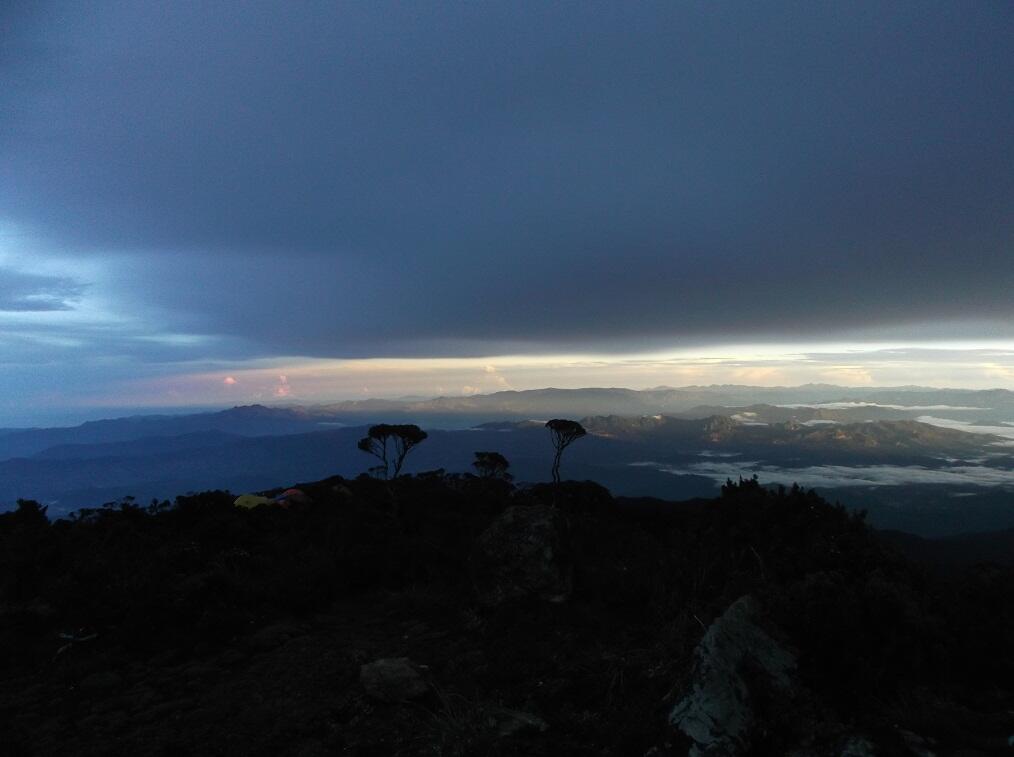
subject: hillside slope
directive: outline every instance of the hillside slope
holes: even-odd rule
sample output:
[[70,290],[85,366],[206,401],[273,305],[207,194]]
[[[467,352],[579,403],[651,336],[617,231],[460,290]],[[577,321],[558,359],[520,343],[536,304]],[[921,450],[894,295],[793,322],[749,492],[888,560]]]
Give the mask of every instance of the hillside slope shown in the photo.
[[[1014,571],[994,564],[934,576],[898,556],[856,517],[802,491],[769,492],[751,482],[726,488],[721,499],[678,503],[648,500],[617,501],[593,483],[515,489],[502,481],[432,475],[388,482],[334,478],[302,486],[310,501],[289,507],[234,508],[231,495],[213,491],[148,511],[129,505],[84,513],[72,521],[49,522],[31,503],[0,517],[0,733],[5,754],[376,755],[473,755],[684,754],[697,738],[674,713],[709,705],[695,694],[701,686],[745,687],[733,722],[746,725],[724,735],[741,745],[725,753],[838,755],[860,743],[874,744],[878,754],[908,754],[917,742],[945,754],[1004,754],[1013,720]],[[740,671],[731,647],[710,647],[716,631],[758,638],[789,665],[788,678],[773,688],[762,669],[707,683],[707,665]]]

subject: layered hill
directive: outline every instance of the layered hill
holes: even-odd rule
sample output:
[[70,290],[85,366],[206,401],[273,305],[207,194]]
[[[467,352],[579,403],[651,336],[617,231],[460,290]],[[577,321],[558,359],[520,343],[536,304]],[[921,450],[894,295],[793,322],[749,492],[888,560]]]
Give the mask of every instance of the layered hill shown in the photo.
[[286,479],[315,479],[335,473],[353,477],[369,465],[355,445],[369,424],[388,421],[420,423],[431,436],[410,458],[407,470],[468,471],[476,450],[495,450],[508,456],[519,481],[537,482],[547,478],[552,448],[542,422],[551,417],[582,418],[590,435],[568,451],[564,464],[566,476],[599,480],[620,494],[678,499],[713,495],[725,479],[758,474],[765,483],[786,485],[800,481],[858,508],[867,508],[878,525],[930,535],[1010,527],[1014,514],[1000,493],[1014,486],[1014,420],[1009,391],[967,392],[913,388],[857,390],[821,385],[790,388],[710,387],[510,391],[469,397],[361,401],[290,407],[243,406],[216,412],[119,418],[62,428],[0,431],[0,509],[12,507],[18,496],[43,500],[55,515],[132,495],[143,502],[216,486],[252,491]]
[[902,420],[935,413],[964,422],[995,423],[1014,422],[1014,392],[1003,390],[976,391],[907,387],[890,389],[841,387],[830,385],[807,385],[799,387],[710,386],[637,390],[615,388],[557,389],[498,392],[484,395],[403,400],[362,400],[300,406],[242,406],[216,412],[175,415],[138,416],[89,422],[74,427],[0,430],[0,459],[28,456],[57,445],[102,443],[215,431],[250,436],[306,432],[336,424],[355,425],[392,421],[407,421],[438,428],[463,428],[486,422],[610,415],[633,417],[661,414],[690,418],[737,414],[760,422]]
[[753,452],[766,449],[781,451],[788,450],[810,455],[829,455],[828,463],[847,455],[852,458],[865,457],[872,461],[889,462],[898,457],[957,455],[977,455],[991,450],[1004,441],[1000,437],[941,427],[911,420],[891,420],[813,425],[795,420],[778,423],[765,423],[755,420],[760,414],[742,411],[729,415],[718,415],[697,419],[686,419],[661,415],[636,418],[613,416],[588,418],[583,421],[590,433],[609,438],[628,440],[662,449],[680,449],[698,445],[719,449],[733,449]]
[[[658,416],[634,418],[609,416],[584,419],[589,436],[567,453],[569,475],[600,480],[622,494],[679,497],[707,496],[716,485],[702,476],[673,474],[636,465],[647,460],[675,466],[714,452],[786,467],[813,464],[856,465],[869,463],[938,466],[985,454],[1002,455],[994,437],[943,428],[912,421],[887,421],[810,427],[797,422],[759,425],[728,416],[693,419]],[[0,461],[0,496],[12,502],[17,497],[36,498],[51,504],[57,513],[131,495],[143,501],[216,486],[242,490],[263,488],[279,480],[317,478],[334,473],[352,477],[368,468],[369,460],[355,447],[366,427],[333,427],[328,430],[248,436],[216,430],[97,443],[55,445],[28,457]],[[508,456],[520,481],[540,481],[547,476],[551,453],[549,438],[541,423],[503,422],[467,430],[431,430],[429,439],[413,453],[406,470],[412,472],[436,469],[469,471],[475,450],[497,450]],[[270,413],[268,423],[276,423],[277,413]]]

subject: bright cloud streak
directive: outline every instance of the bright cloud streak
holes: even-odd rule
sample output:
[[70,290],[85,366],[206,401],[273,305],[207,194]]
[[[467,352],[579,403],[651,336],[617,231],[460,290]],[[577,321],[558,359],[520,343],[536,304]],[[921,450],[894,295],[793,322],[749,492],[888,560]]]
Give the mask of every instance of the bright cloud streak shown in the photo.
[[[555,387],[620,386],[638,388],[732,383],[765,386],[787,386],[813,382],[832,383],[844,386],[895,385],[957,386],[972,388],[1014,387],[1014,381],[1002,382],[982,364],[984,351],[995,357],[1009,351],[1005,362],[1014,370],[1014,353],[1008,344],[946,346],[938,348],[893,346],[865,350],[859,345],[806,345],[789,352],[772,345],[761,345],[622,356],[610,355],[514,355],[474,358],[381,358],[353,360],[282,358],[231,363],[227,367],[170,365],[165,375],[118,381],[114,392],[105,391],[87,399],[88,404],[124,403],[159,406],[195,404],[207,405],[279,401],[314,402],[372,397],[466,395],[516,389]],[[853,363],[843,367],[838,360],[846,350]]]

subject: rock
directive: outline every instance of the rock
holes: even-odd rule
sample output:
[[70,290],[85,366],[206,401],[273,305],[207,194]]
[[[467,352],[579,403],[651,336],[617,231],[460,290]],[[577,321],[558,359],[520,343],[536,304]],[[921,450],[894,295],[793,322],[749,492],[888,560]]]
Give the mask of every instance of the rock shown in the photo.
[[372,698],[383,702],[394,703],[416,698],[426,694],[429,688],[416,668],[408,658],[383,658],[360,667],[360,680],[368,695]]
[[916,757],[935,757],[935,753],[931,748],[931,744],[928,740],[913,732],[903,729],[898,729],[897,732],[905,744],[910,753]]
[[135,712],[143,709],[153,702],[157,696],[157,692],[148,685],[142,684],[132,689],[128,694],[130,698],[130,709]]
[[20,694],[19,699],[23,704],[36,704],[42,702],[47,696],[49,692],[47,688],[44,684],[38,683],[25,688]]
[[90,692],[98,692],[110,690],[123,685],[123,680],[117,673],[110,671],[101,671],[92,674],[83,679],[80,684],[82,690]]
[[105,721],[105,726],[109,731],[116,732],[122,731],[129,724],[130,719],[127,713],[121,710],[116,710],[107,715]]
[[454,671],[462,672],[467,675],[473,675],[480,674],[488,669],[488,661],[485,652],[480,649],[465,652],[456,656],[450,661],[449,668]]
[[213,725],[221,721],[222,716],[220,711],[212,707],[198,707],[187,713],[185,720],[185,728],[190,729],[201,728]]
[[180,657],[180,654],[178,650],[166,650],[156,655],[148,660],[148,666],[155,668],[159,668],[170,665]]
[[279,646],[292,638],[302,634],[302,629],[296,626],[282,623],[268,626],[259,630],[250,637],[248,641],[250,648],[257,651],[267,651]]
[[690,690],[671,712],[668,720],[692,741],[690,756],[719,755],[726,757],[748,753],[751,747],[750,738],[754,723],[754,697],[790,696],[796,688],[794,676],[796,656],[776,641],[758,625],[759,605],[751,596],[743,596],[735,602],[711,624],[694,653],[694,665]]
[[102,715],[91,714],[76,721],[77,728],[82,731],[94,731],[103,720]]
[[867,739],[860,736],[853,736],[848,739],[842,748],[839,757],[875,757],[876,750],[873,744]]
[[307,740],[295,748],[295,752],[296,757],[328,757],[334,753],[325,747],[320,741],[314,740]]
[[182,672],[183,677],[189,680],[205,678],[217,674],[221,670],[211,665],[197,663],[186,667]]
[[29,615],[38,619],[44,620],[48,620],[57,616],[58,612],[52,605],[37,597],[30,601],[25,608],[25,612]]
[[495,726],[499,737],[507,737],[526,730],[533,730],[544,733],[549,727],[548,723],[537,716],[521,711],[498,707],[490,711],[489,715]]
[[186,709],[190,704],[190,699],[176,699],[159,703],[151,707],[142,713],[138,715],[138,719],[142,722],[160,721],[179,711]]
[[222,654],[219,660],[222,665],[227,666],[232,666],[243,662],[247,659],[247,655],[243,652],[237,649],[229,649]]
[[544,505],[508,507],[479,537],[472,560],[472,571],[479,601],[486,606],[497,606],[515,599],[535,597],[552,602],[563,602],[572,594],[572,566],[567,554],[565,538],[566,524],[564,515],[557,509]]

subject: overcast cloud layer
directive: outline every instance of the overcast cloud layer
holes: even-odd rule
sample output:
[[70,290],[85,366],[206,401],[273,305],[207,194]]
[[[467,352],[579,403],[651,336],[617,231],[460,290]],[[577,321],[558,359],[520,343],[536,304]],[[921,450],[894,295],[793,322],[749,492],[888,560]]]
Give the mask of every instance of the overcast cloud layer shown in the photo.
[[0,12],[0,338],[9,382],[28,387],[46,364],[54,387],[81,372],[99,378],[172,372],[157,366],[297,357],[333,358],[632,352],[718,342],[786,342],[881,334],[986,338],[1014,337],[1014,10],[1009,3],[350,3],[6,2]]

